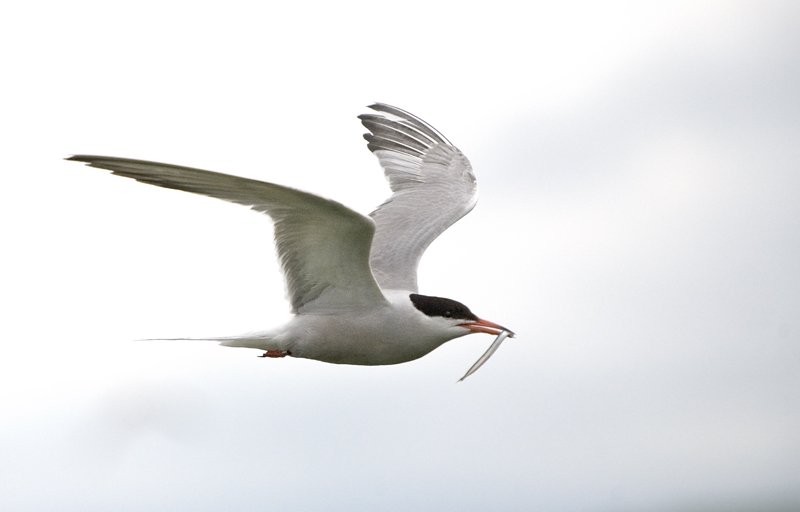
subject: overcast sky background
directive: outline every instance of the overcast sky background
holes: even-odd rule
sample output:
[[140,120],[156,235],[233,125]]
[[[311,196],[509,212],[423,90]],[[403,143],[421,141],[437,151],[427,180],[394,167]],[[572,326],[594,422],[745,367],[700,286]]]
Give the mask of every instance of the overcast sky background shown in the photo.
[[[463,4],[426,2],[308,2],[275,8],[259,2],[44,2],[3,6],[0,21],[3,75],[0,99],[3,339],[0,360],[0,509],[19,511],[48,510],[448,510],[637,511],[796,510],[800,496],[800,10],[795,2],[581,2]],[[140,338],[234,334],[279,324],[288,316],[268,218],[224,202],[135,183],[61,159],[75,153],[107,154],[196,166],[281,183],[324,195],[367,214],[389,194],[377,161],[366,148],[357,116],[374,100],[401,106],[433,124],[469,156],[479,181],[480,200],[476,209],[433,244],[420,266],[420,292],[459,299],[477,313],[517,332],[479,372],[461,384],[454,383],[492,341],[488,335],[456,339],[419,361],[391,367],[335,366],[312,361],[258,359],[257,352],[198,342],[135,342]]]

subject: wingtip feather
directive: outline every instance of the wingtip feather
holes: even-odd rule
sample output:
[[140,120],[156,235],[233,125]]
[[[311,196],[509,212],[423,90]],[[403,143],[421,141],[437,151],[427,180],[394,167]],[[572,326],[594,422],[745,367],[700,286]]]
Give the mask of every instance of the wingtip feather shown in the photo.
[[74,154],[64,158],[64,160],[71,161],[87,162],[89,158],[85,155]]
[[397,107],[383,103],[378,102],[369,106],[370,109],[397,117],[410,124],[430,137],[436,142],[451,145],[453,144],[440,132],[431,125],[422,119],[407,111]]

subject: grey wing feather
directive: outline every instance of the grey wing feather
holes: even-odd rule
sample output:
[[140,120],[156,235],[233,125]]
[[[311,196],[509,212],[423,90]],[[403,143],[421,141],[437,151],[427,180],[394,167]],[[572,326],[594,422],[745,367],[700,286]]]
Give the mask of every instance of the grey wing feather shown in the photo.
[[312,194],[270,183],[209,171],[160,163],[122,158],[84,155],[76,155],[67,159],[84,162],[93,167],[109,170],[116,175],[135,179],[143,183],[205,195],[247,206],[254,210],[268,214],[275,223],[274,235],[279,257],[285,276],[289,298],[294,312],[299,313],[319,312],[323,313],[376,307],[387,302],[369,269],[369,253],[375,229],[372,220],[347,208],[339,203]]
[[426,122],[399,108],[377,102],[369,108],[389,115],[367,114],[359,116],[363,125],[371,132],[365,135],[369,149],[378,157],[394,194],[370,215],[377,224],[370,257],[372,271],[381,288],[417,291],[417,265],[424,251],[433,240],[474,207],[477,199],[476,181],[468,159],[447,138]]

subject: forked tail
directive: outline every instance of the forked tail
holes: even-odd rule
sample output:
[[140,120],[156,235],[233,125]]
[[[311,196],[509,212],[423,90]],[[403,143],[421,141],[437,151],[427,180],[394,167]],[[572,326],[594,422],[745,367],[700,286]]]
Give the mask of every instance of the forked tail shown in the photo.
[[276,348],[274,343],[270,343],[270,338],[258,333],[249,334],[234,336],[212,337],[190,337],[168,338],[153,338],[138,340],[141,341],[211,341],[219,343],[221,346],[250,348],[262,350],[270,350]]

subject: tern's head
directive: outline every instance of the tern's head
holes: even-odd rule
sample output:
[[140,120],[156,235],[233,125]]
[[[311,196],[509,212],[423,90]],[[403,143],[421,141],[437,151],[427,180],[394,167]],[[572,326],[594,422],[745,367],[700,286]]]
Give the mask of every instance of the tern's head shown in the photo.
[[411,293],[410,298],[416,309],[446,326],[461,328],[466,330],[462,335],[474,333],[486,333],[496,335],[504,331],[512,332],[496,323],[481,319],[471,312],[467,306],[454,300],[445,298],[415,294]]

